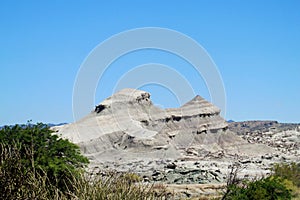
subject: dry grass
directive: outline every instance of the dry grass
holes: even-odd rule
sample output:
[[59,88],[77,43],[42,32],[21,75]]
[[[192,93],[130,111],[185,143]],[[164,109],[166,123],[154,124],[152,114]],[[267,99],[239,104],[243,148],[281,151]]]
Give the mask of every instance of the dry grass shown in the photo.
[[68,183],[72,182],[72,185],[65,185],[64,190],[63,190],[55,185],[50,185],[46,173],[37,173],[34,166],[31,168],[25,168],[20,158],[20,153],[17,148],[9,146],[2,145],[0,149],[0,199],[7,200],[15,199],[16,200],[30,199],[39,200],[70,200],[99,200],[103,199],[108,200],[131,199],[135,200],[146,199],[169,199],[168,194],[156,187],[155,190],[153,185],[145,185],[140,182],[140,177],[135,174],[129,173],[105,172],[101,172],[88,175],[85,171],[76,176],[71,177],[72,180],[68,179]]

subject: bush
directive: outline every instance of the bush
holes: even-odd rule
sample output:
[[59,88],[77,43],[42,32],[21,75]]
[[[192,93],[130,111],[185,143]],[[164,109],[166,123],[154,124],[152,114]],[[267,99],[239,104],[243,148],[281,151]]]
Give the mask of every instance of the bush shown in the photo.
[[284,181],[285,186],[292,191],[292,195],[294,199],[295,198],[300,199],[300,163],[277,163],[279,164],[275,164],[273,168],[273,176],[282,178]]
[[[5,144],[1,144],[0,159],[0,199],[6,200],[15,199],[55,199],[53,198],[48,198],[54,196],[56,191],[58,193],[56,186],[52,184],[47,177],[46,173],[40,171],[39,173],[35,171],[33,167],[28,167],[26,163],[23,162],[24,157],[21,157],[26,153],[19,151],[21,150],[14,145],[12,146]],[[29,161],[33,161],[30,158]],[[30,151],[26,151],[27,153]]]
[[52,134],[48,127],[43,124],[31,125],[18,125],[11,127],[5,127],[0,130],[0,199],[7,200],[21,200],[25,199],[46,200],[55,199],[64,200],[75,199],[73,200],[84,199],[109,199],[107,200],[130,199],[136,200],[145,199],[167,199],[169,195],[163,190],[159,190],[150,185],[145,185],[140,182],[141,178],[137,175],[132,173],[102,172],[88,174],[83,168],[87,162],[86,158],[80,155],[79,148],[75,145]]
[[2,145],[0,155],[0,199],[7,200],[15,199],[16,200],[30,199],[41,200],[50,200],[55,199],[64,200],[75,199],[73,200],[84,199],[109,199],[113,200],[126,199],[131,199],[136,200],[145,199],[149,200],[154,199],[167,199],[170,194],[167,194],[165,190],[156,188],[155,185],[143,185],[140,181],[141,178],[138,175],[130,173],[119,173],[112,171],[104,171],[88,175],[86,172],[81,171],[75,176],[70,177],[69,182],[72,186],[71,189],[67,187],[66,189],[62,190],[56,185],[50,184],[46,173],[36,173],[33,168],[28,168],[21,160],[21,153],[18,148],[16,148],[6,145],[7,146]]
[[[2,155],[0,162],[2,167],[3,167],[7,170],[11,170],[11,174],[13,175],[15,170],[19,170],[23,177],[29,173],[33,173],[33,175],[46,175],[47,179],[47,184],[55,185],[59,187],[63,190],[70,186],[69,180],[85,167],[88,162],[88,159],[81,155],[79,147],[65,139],[60,138],[51,131],[48,126],[39,122],[38,124],[17,125],[11,126],[6,126],[0,130],[0,152],[5,152],[9,158],[7,161]],[[8,168],[10,164],[11,169]],[[14,167],[14,162],[16,162]]]
[[262,178],[258,180],[242,180],[238,179],[238,166],[233,166],[229,175],[227,182],[226,190],[223,195],[222,200],[280,200],[291,199],[292,195],[291,194],[291,189],[287,187],[287,183],[285,179],[277,176],[269,176],[265,178]]
[[228,187],[230,187],[230,191],[226,198],[223,199],[238,200],[282,200],[287,199],[285,200],[291,199],[291,193],[286,187],[283,182],[283,179],[279,178],[271,177],[270,175],[270,177],[259,179],[261,180],[251,181],[245,181],[240,184],[236,185],[232,185]]
[[289,180],[293,182],[293,184],[297,186],[298,187],[300,187],[300,163],[278,163],[280,164],[275,164],[273,168],[273,172],[274,176]]

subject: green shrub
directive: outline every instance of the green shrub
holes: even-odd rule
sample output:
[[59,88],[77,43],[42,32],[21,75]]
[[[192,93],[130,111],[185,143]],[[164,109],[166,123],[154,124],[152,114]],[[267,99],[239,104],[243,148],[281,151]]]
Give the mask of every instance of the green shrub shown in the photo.
[[27,199],[44,200],[75,200],[104,199],[111,200],[128,199],[136,200],[145,199],[149,200],[154,199],[167,199],[169,195],[163,190],[153,189],[153,185],[145,185],[140,182],[141,178],[137,174],[129,173],[105,172],[89,174],[81,168],[87,163],[87,159],[80,155],[79,148],[75,145],[52,134],[51,130],[43,124],[5,127],[0,131],[0,199],[7,200],[23,200]]
[[294,199],[300,199],[300,163],[277,163],[279,164],[275,164],[273,168],[273,176],[282,178],[284,181],[285,186],[292,191],[292,195]]
[[234,200],[286,200],[291,199],[291,191],[284,185],[283,180],[283,179],[276,177],[274,177],[270,176],[270,177],[259,179],[261,180],[251,181],[244,181],[238,184],[235,184],[228,186],[228,193],[223,198],[223,199]]
[[7,200],[15,199],[16,200],[30,199],[41,200],[50,200],[54,199],[61,200],[76,200],[80,199],[85,200],[93,199],[98,200],[104,199],[109,200],[130,199],[135,200],[145,199],[149,200],[156,199],[167,199],[170,195],[165,190],[154,188],[154,185],[145,185],[140,182],[140,177],[132,173],[120,173],[112,171],[103,171],[100,173],[87,174],[86,172],[81,171],[75,176],[70,176],[69,183],[72,184],[71,190],[69,187],[63,190],[57,185],[50,184],[46,173],[36,173],[33,168],[28,168],[20,159],[21,153],[18,148],[2,145],[0,155],[0,199]]
[[[65,139],[60,138],[51,131],[48,126],[39,122],[38,124],[17,125],[11,126],[6,126],[0,130],[0,152],[9,151],[11,155],[10,156],[11,161],[4,159],[0,160],[3,166],[9,165],[9,162],[16,162],[20,166],[16,167],[25,175],[29,172],[33,172],[35,174],[46,174],[48,184],[58,185],[62,190],[71,185],[69,181],[71,177],[76,176],[83,167],[88,163],[88,159],[81,155],[79,147]],[[21,161],[16,161],[16,157],[20,160]],[[11,170],[14,170],[12,166]]]
[[[34,167],[28,167],[26,163],[23,162],[24,157],[21,157],[26,153],[19,151],[21,150],[14,145],[0,144],[0,149],[0,199],[6,200],[29,199],[54,199],[55,193],[58,193],[56,186],[51,183],[48,178],[46,174],[40,170],[40,172],[35,171]],[[28,161],[32,161],[30,157]],[[30,152],[26,150],[27,153]]]
[[275,164],[273,168],[273,172],[274,176],[281,177],[281,178],[289,180],[293,182],[293,184],[297,186],[298,187],[300,187],[300,163],[278,163],[280,164]]

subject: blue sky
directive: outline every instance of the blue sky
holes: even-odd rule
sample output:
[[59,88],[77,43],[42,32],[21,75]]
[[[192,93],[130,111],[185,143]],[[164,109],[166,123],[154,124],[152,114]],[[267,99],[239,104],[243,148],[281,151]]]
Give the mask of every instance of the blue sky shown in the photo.
[[[0,125],[20,123],[24,123],[28,120],[57,123],[73,121],[72,108],[72,95],[74,82],[81,64],[88,55],[97,45],[113,35],[131,29],[145,27],[161,27],[176,30],[194,39],[206,49],[216,64],[222,77],[226,91],[227,101],[227,109],[226,118],[238,121],[244,120],[265,119],[276,120],[284,122],[300,122],[300,85],[299,81],[300,69],[300,1],[295,0],[281,1],[219,1],[215,0],[173,1],[69,1],[0,1],[0,26],[1,30],[0,45],[0,88],[1,92],[0,107]],[[107,74],[99,83],[94,101],[99,102],[109,95],[116,81],[125,71],[145,63],[153,62],[167,64],[182,73],[191,83],[196,92],[209,100],[210,96],[201,77],[195,77],[194,71],[185,62],[173,55],[151,49],[124,56],[113,63],[111,75]],[[147,85],[142,88],[151,91],[155,103],[165,107],[180,106],[174,96],[167,90],[156,85]],[[182,66],[186,66],[182,71]]]

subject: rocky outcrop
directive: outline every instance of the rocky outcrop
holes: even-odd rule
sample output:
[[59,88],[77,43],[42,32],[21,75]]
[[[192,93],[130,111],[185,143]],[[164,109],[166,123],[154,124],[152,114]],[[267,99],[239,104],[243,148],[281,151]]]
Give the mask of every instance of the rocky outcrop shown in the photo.
[[249,143],[258,144],[264,144],[272,148],[285,155],[293,155],[299,158],[300,154],[300,132],[299,128],[300,124],[294,123],[280,123],[276,121],[247,121],[243,122],[235,122],[229,124],[229,129],[235,132],[239,135]]
[[151,101],[149,92],[132,89],[124,89],[103,101],[86,117],[75,123],[54,127],[58,134],[80,145],[82,151],[91,161],[91,167],[98,167],[106,169],[115,169],[119,171],[132,171],[141,175],[145,181],[161,181],[169,183],[198,183],[223,182],[232,163],[236,162],[248,167],[248,171],[245,176],[250,173],[252,176],[261,175],[262,171],[268,173],[267,163],[271,161],[269,157],[279,160],[280,156],[276,156],[276,150],[264,144],[253,144],[242,138],[228,129],[228,124],[220,115],[219,109],[198,95],[190,101],[178,108],[162,109],[154,105]]
[[150,94],[143,91],[132,89],[124,89],[105,100],[94,108],[96,109],[86,117],[76,123],[63,126],[56,128],[62,136],[67,138],[76,143],[79,143],[86,154],[102,154],[106,152],[136,148],[143,150],[150,151],[163,150],[170,153],[171,157],[178,157],[180,148],[184,150],[205,139],[202,135],[213,133],[225,133],[228,127],[227,123],[220,116],[220,110],[216,107],[199,96],[196,97],[179,108],[167,109],[165,110],[158,107],[154,106],[150,99]]

